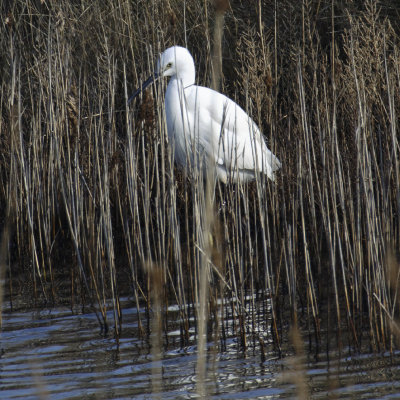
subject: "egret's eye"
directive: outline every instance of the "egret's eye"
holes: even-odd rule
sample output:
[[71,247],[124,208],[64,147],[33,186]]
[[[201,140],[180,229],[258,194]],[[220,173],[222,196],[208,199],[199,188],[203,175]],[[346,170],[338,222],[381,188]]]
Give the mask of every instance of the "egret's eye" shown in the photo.
[[168,69],[172,67],[172,63],[170,62],[166,65],[166,69]]

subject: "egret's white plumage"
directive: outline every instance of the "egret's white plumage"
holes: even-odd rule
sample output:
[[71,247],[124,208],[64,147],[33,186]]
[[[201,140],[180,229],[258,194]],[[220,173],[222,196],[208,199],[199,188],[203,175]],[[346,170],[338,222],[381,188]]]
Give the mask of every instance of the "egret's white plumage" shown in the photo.
[[[173,147],[175,159],[179,165],[197,168],[201,163],[203,168],[210,168],[210,162],[216,169],[216,173],[219,179],[225,182],[231,179],[235,181],[245,181],[254,179],[257,173],[262,173],[274,181],[274,172],[279,169],[281,165],[277,157],[269,150],[257,125],[245,111],[233,101],[224,95],[208,88],[195,85],[195,70],[193,58],[186,48],[175,46],[164,51],[160,57],[157,68],[156,76],[170,77],[165,96],[165,107],[167,126],[169,139]],[[148,80],[143,88],[149,84]]]

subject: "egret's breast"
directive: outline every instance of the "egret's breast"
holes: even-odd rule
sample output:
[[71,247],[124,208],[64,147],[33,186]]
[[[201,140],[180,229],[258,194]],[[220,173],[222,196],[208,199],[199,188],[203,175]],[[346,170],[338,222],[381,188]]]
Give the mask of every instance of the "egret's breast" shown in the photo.
[[185,97],[185,93],[177,79],[171,79],[168,85],[165,97],[165,106],[167,125],[169,140],[173,147],[174,155],[176,162],[181,165],[185,166],[189,160],[193,160],[193,145],[192,134],[193,116],[187,106],[187,102]]

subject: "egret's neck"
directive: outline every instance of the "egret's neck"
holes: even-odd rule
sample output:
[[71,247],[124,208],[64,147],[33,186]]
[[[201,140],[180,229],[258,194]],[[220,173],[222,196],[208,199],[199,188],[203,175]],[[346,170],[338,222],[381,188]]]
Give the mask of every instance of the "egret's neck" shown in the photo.
[[179,71],[176,75],[177,80],[181,83],[183,88],[185,88],[195,83],[195,70],[194,63],[188,65],[187,66],[186,64],[184,69]]

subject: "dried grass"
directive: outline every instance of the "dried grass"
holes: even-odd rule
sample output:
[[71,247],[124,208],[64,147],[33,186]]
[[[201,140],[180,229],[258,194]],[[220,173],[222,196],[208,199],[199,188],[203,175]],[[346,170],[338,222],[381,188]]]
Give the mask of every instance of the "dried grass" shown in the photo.
[[[2,4],[1,69],[0,136],[0,215],[8,256],[9,298],[18,291],[31,296],[34,304],[52,304],[69,299],[71,304],[90,304],[106,331],[111,324],[117,338],[121,329],[120,295],[128,293],[150,309],[153,290],[157,290],[156,302],[166,309],[170,300],[180,307],[181,344],[187,344],[194,314],[199,334],[205,336],[206,326],[213,327],[215,338],[223,340],[228,331],[236,333],[243,348],[249,346],[248,339],[262,330],[271,330],[279,352],[290,319],[297,320],[319,347],[322,335],[338,330],[337,343],[342,344],[344,331],[352,344],[359,346],[365,336],[376,351],[393,347],[394,321],[398,314],[398,274],[387,268],[388,250],[395,260],[400,246],[399,108],[400,78],[399,33],[395,4],[387,0],[379,10],[373,1],[348,3],[333,6],[334,2],[261,1],[247,8],[241,1],[218,2],[218,11],[208,2],[162,0],[158,2],[50,2],[18,1]],[[175,166],[167,140],[163,108],[162,86],[154,87],[138,105],[129,109],[126,103],[130,91],[153,70],[157,53],[174,43],[187,46],[195,57],[199,84],[220,86],[222,91],[238,101],[257,120],[271,148],[284,165],[276,184],[259,179],[249,185],[217,185],[213,207],[201,176],[189,178]],[[259,310],[252,294],[260,300],[272,299],[272,310]],[[159,276],[156,284],[145,265],[156,265]],[[107,308],[113,308],[113,321],[107,321]],[[146,321],[140,321],[141,331],[146,334]],[[223,319],[232,315],[230,327]]]

